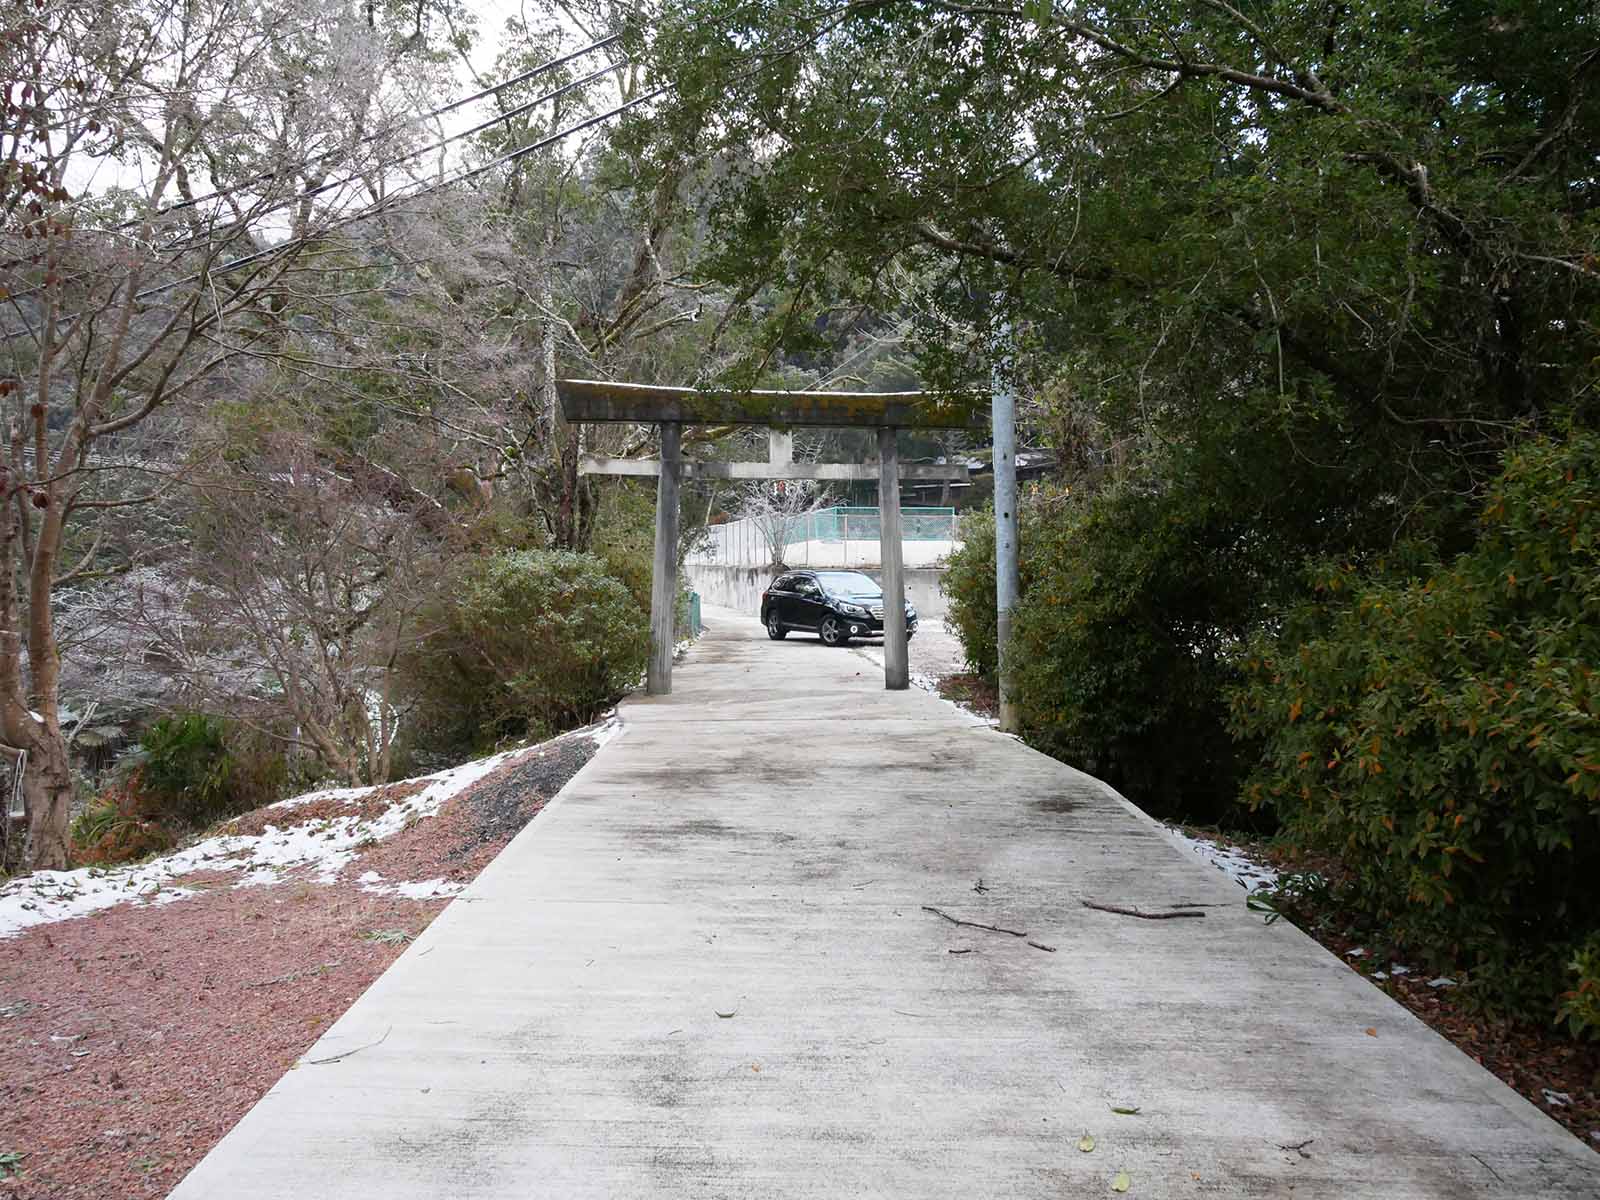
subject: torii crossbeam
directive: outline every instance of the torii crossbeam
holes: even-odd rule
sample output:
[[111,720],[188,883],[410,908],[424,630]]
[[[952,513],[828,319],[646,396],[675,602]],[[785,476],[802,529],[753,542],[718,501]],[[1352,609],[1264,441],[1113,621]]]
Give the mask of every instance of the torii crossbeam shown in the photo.
[[[933,395],[921,392],[859,393],[748,390],[720,391],[582,380],[558,380],[556,386],[567,422],[657,424],[660,431],[661,457],[657,461],[583,456],[581,473],[658,477],[651,611],[651,650],[647,673],[647,692],[658,695],[670,693],[674,635],[674,604],[677,592],[678,488],[682,478],[879,480],[886,688],[901,691],[909,686],[899,495],[900,479],[966,481],[965,466],[898,465],[896,434],[899,428],[981,428],[981,414],[937,403]],[[734,424],[771,426],[769,462],[685,462],[681,456],[681,431],[684,424]],[[878,430],[878,465],[793,463],[792,436],[786,429],[795,426],[868,427]]]

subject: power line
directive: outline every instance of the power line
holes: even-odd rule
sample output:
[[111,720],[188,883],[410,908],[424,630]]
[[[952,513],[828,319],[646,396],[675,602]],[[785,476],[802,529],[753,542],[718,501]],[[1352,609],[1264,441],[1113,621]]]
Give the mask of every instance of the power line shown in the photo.
[[[626,103],[555,132],[527,145],[501,155],[485,163],[411,192],[385,198],[362,210],[337,219],[318,230],[316,234],[293,239],[229,262],[205,274],[214,277],[227,274],[318,239],[330,230],[377,216],[391,208],[458,184],[520,159],[630,110],[672,90],[671,85],[664,85]],[[199,280],[204,276],[197,274],[140,292],[133,298],[146,299]]]
[[[430,154],[453,143],[482,132],[600,79],[613,71],[615,67],[608,65],[505,111],[494,117],[425,146],[404,153],[376,165],[369,173],[380,173],[404,162]],[[324,182],[291,196],[287,196],[251,213],[253,219],[361,180],[361,173],[353,173],[338,179]],[[170,243],[161,248],[170,252],[183,249],[196,243],[192,240],[186,243]],[[219,234],[214,231],[202,236],[202,240],[212,240]],[[245,221],[234,222],[236,228],[243,227]]]
[[[417,117],[417,123],[426,122],[516,85],[548,73],[575,60],[621,40],[621,34],[601,39],[582,48],[533,68]],[[154,214],[156,218],[215,199],[231,195],[250,185],[274,178],[283,171],[291,168],[286,167],[259,173],[228,188],[220,188],[201,196],[186,199],[160,209]],[[386,132],[367,134],[357,141],[356,146],[365,145],[384,137]],[[525,110],[542,98],[497,117],[496,121]],[[293,165],[293,169],[300,170],[313,165],[316,160],[305,160]],[[585,82],[597,78],[613,68],[609,66],[586,77]],[[115,228],[124,228],[141,223],[143,217],[123,223]],[[477,132],[495,122],[490,122],[467,132]],[[323,161],[330,158],[330,154],[322,156]]]
[[[418,123],[426,122],[557,69],[591,53],[621,41],[623,35],[617,34],[604,38],[416,117]],[[219,188],[199,196],[186,198],[160,208],[147,217],[130,218],[109,228],[119,232],[207,202],[232,196],[250,186],[272,179],[289,170],[300,171],[335,157],[331,152],[316,159],[306,159],[287,166],[260,172],[226,188]],[[417,151],[380,165],[381,169],[440,148],[459,138],[471,135],[594,80],[616,68],[613,63],[585,77],[501,114],[493,119]],[[355,143],[356,148],[377,141],[393,130],[386,130],[365,135]],[[335,183],[309,190],[294,199],[308,198],[339,184]],[[3,264],[8,268],[23,263],[27,259],[15,259]],[[36,290],[12,294],[25,296]]]
[[[381,172],[399,164],[436,151],[464,138],[474,135],[584,86],[612,72],[616,64],[608,65],[505,111],[490,119],[433,143],[378,164],[376,170]],[[418,119],[428,120],[554,70],[596,50],[620,41],[622,35],[612,35],[435,110]],[[233,195],[253,183],[276,177],[280,172],[275,170],[261,173],[231,187],[182,201],[156,211],[155,218],[211,200]],[[305,190],[251,214],[255,218],[359,180],[359,175],[353,174]],[[264,256],[293,246],[297,242],[287,242],[263,252],[236,261],[219,270],[230,271]],[[389,201],[381,201],[369,209],[332,223],[324,228],[333,228],[381,211]],[[198,275],[137,294],[136,299],[160,293],[196,279]],[[539,143],[534,148],[541,148],[562,137],[590,126],[593,122],[584,122]],[[664,89],[659,90],[601,116],[600,121],[656,96]],[[10,299],[20,299],[44,290],[39,286],[9,293]],[[142,224],[146,218],[134,218],[109,228],[123,230]],[[197,243],[191,241],[161,247],[174,253]],[[367,144],[383,135],[370,133],[356,144]],[[438,186],[447,186],[473,176],[469,174],[443,182]],[[8,268],[28,261],[19,257],[2,264]],[[2,337],[9,339],[23,331],[7,331]],[[309,166],[309,161],[296,164],[297,169]],[[233,223],[236,229],[244,226],[244,220]],[[434,188],[415,193],[422,196]]]

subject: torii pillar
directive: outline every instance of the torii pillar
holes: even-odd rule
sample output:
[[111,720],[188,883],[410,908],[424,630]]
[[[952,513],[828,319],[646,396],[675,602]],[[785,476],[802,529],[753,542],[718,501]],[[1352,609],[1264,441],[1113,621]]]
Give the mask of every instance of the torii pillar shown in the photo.
[[[675,637],[679,487],[683,478],[852,480],[878,478],[880,499],[880,545],[884,595],[885,686],[892,691],[909,687],[900,496],[901,479],[966,480],[966,467],[898,464],[896,436],[900,428],[981,428],[982,412],[930,408],[925,393],[864,393],[748,391],[698,391],[694,389],[579,380],[557,380],[557,390],[568,422],[656,424],[660,433],[660,460],[617,459],[586,455],[579,466],[582,473],[657,477],[658,488],[652,585],[650,657],[647,668],[647,692],[653,695],[670,694]],[[763,425],[772,427],[769,462],[684,462],[681,456],[682,426],[689,423]],[[876,469],[850,464],[792,463],[792,437],[785,430],[796,425],[876,428],[880,458]]]
[[661,696],[670,693],[672,666],[675,650],[675,613],[677,597],[677,556],[682,424],[665,420],[659,426],[661,446],[653,557],[650,625],[650,653],[647,668],[647,693]]

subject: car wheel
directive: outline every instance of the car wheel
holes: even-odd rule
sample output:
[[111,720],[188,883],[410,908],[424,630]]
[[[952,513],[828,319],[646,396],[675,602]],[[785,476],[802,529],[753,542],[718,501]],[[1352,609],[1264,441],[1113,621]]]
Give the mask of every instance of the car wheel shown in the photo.
[[781,623],[776,612],[772,612],[768,617],[766,625],[769,638],[773,640],[783,640],[786,636],[787,631]]
[[818,630],[820,640],[825,644],[831,646],[842,646],[847,643],[848,638],[841,624],[837,618],[830,615],[823,619]]

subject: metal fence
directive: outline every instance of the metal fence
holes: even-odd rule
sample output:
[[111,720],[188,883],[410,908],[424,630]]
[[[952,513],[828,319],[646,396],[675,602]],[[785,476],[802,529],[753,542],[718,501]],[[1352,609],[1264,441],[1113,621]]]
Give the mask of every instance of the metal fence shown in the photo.
[[[832,542],[851,540],[879,540],[881,531],[879,509],[875,507],[837,507],[806,514],[806,534],[790,541],[814,540]],[[954,541],[956,516],[953,507],[908,507],[902,509],[902,541]]]
[[[790,565],[842,565],[873,560],[877,555],[881,529],[878,508],[839,506],[789,518],[783,531],[783,542],[786,547],[806,547],[801,553],[788,555]],[[771,549],[764,522],[743,519],[709,527],[704,540],[689,557],[690,562],[763,565],[770,561]],[[957,515],[951,507],[914,507],[902,509],[902,541],[911,544],[908,560],[930,560],[956,540]],[[927,548],[921,555],[915,552],[919,545]]]

